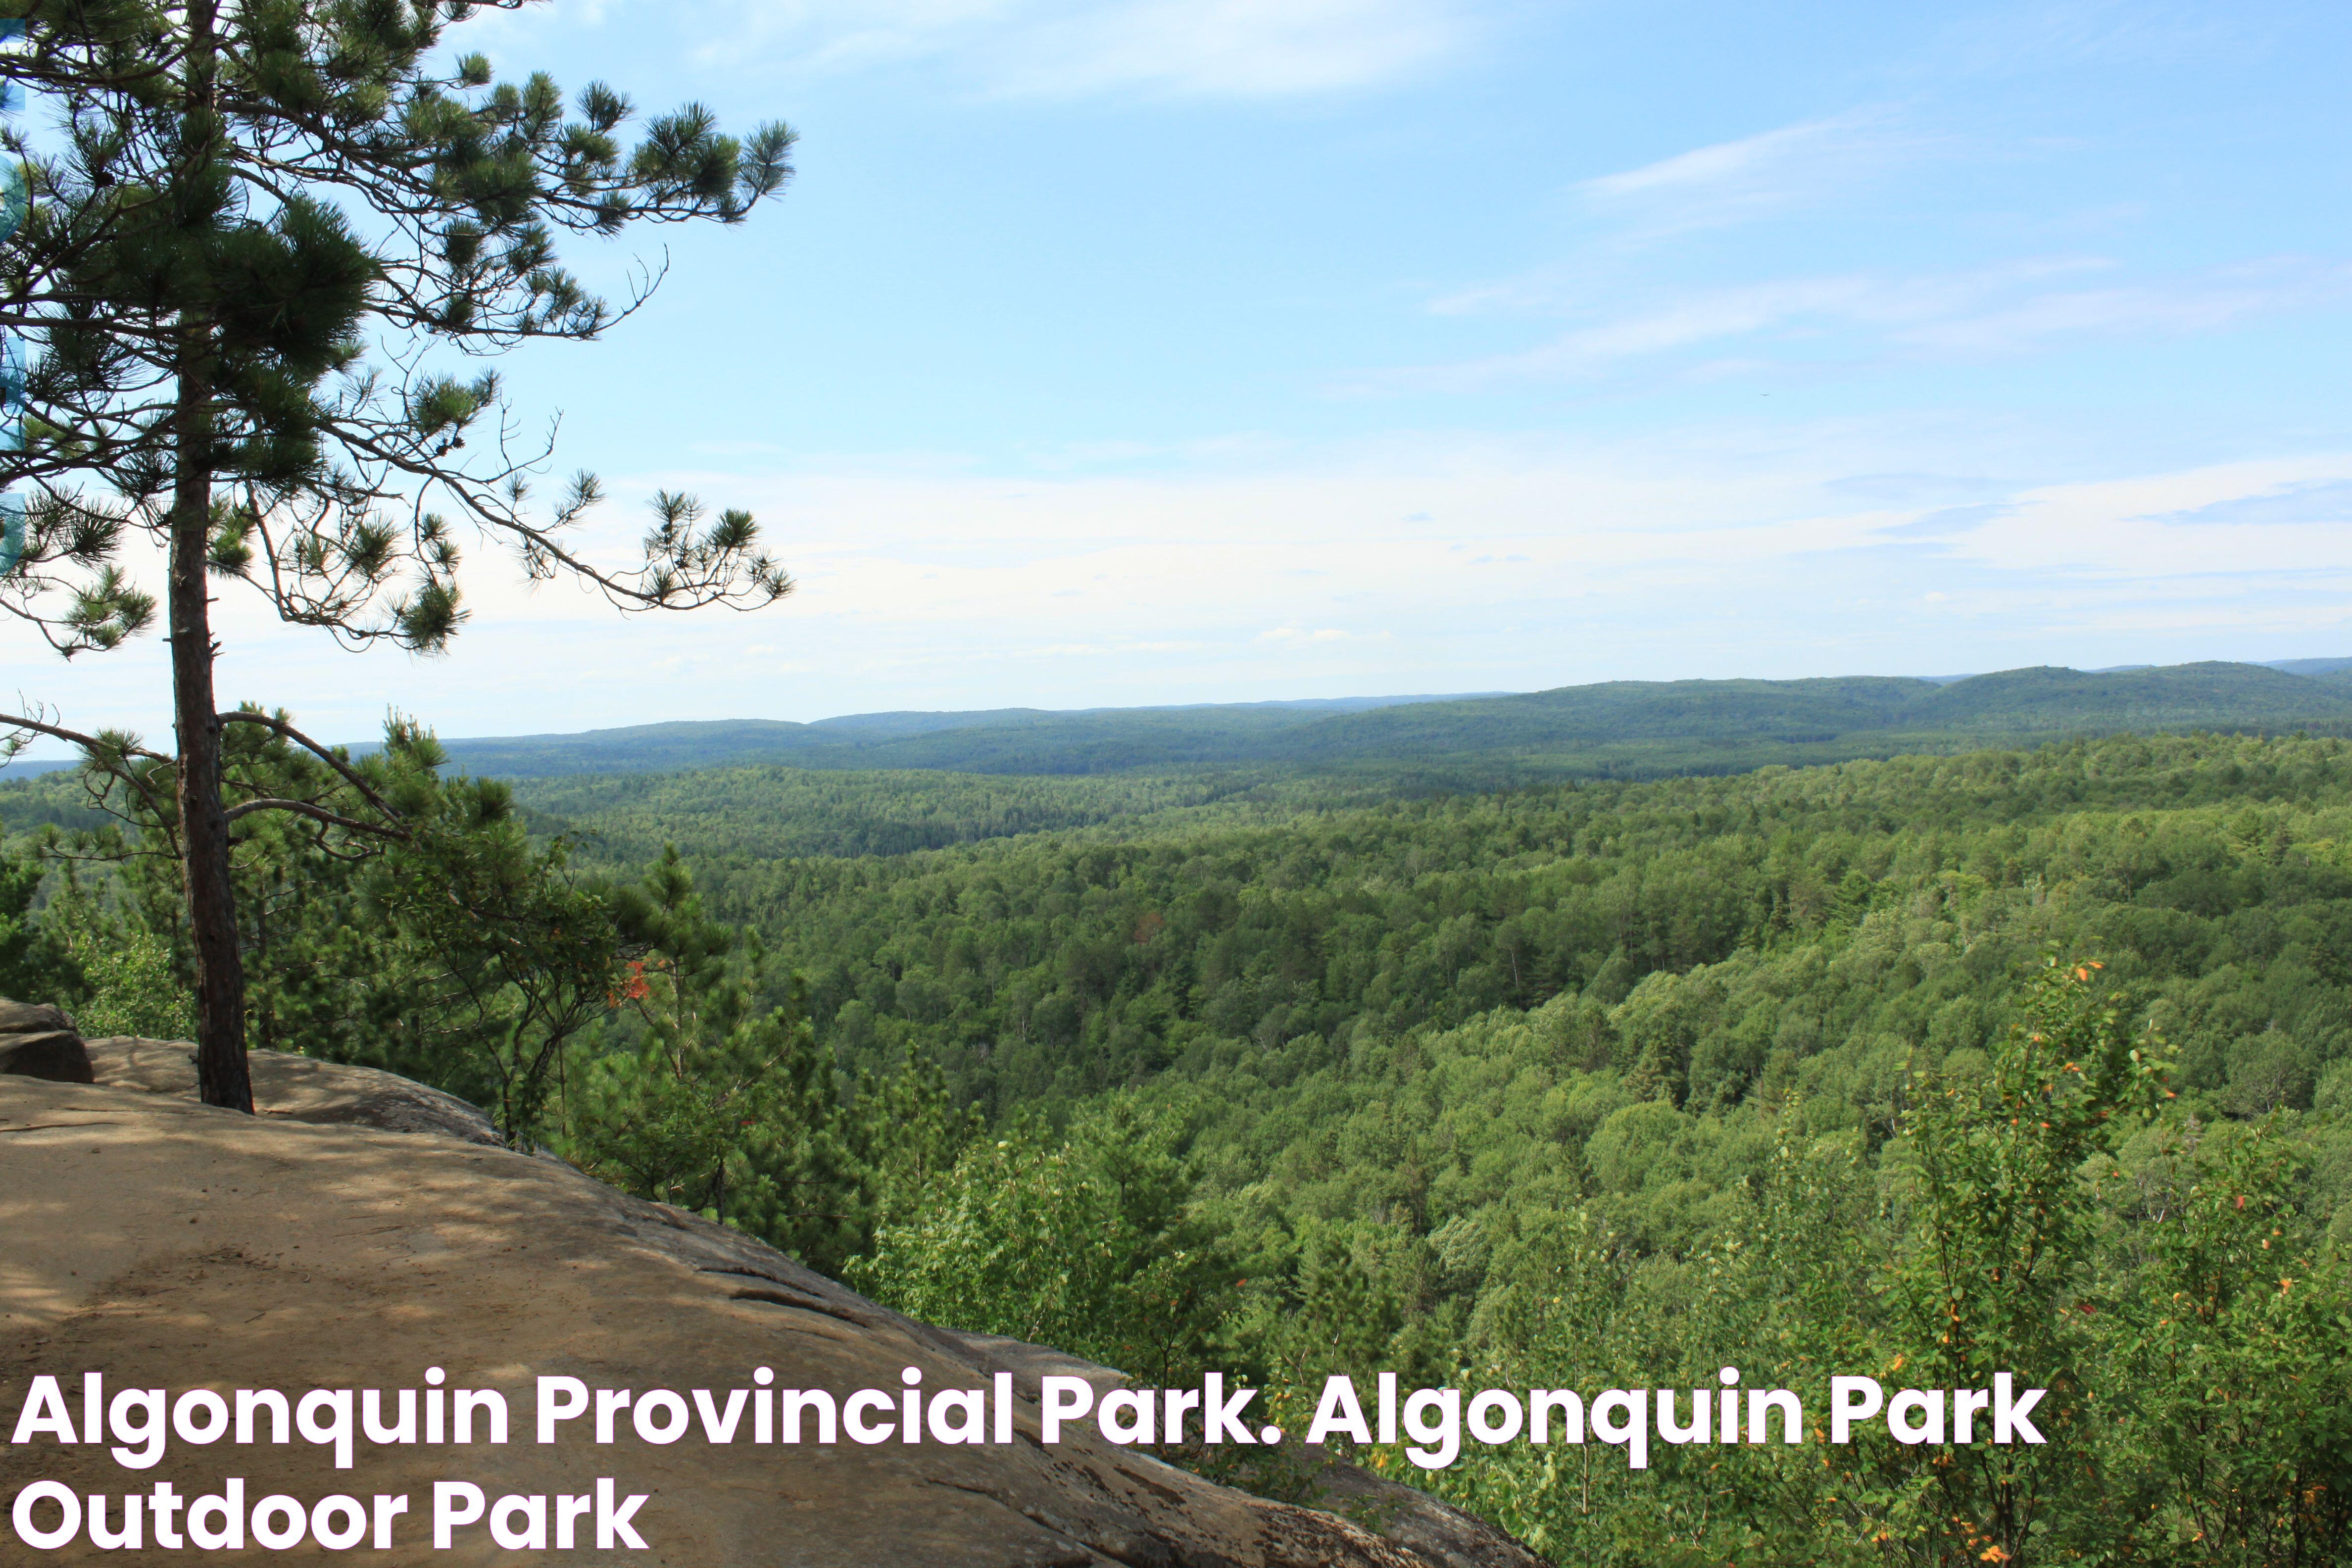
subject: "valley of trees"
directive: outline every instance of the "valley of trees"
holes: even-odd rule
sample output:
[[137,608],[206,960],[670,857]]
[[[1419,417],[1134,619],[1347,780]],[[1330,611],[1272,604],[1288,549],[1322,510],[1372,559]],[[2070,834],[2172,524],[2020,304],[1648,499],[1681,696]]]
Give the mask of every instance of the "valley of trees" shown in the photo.
[[[929,854],[774,858],[740,847],[730,810],[663,819],[716,913],[762,933],[781,971],[803,976],[815,1022],[849,1060],[874,1066],[919,1044],[995,1115],[1270,1052],[1333,1051],[1572,994],[1590,1008],[1667,1009],[1672,1028],[1638,1025],[1610,1047],[1668,1080],[1675,1102],[1737,1103],[1774,1072],[1864,1038],[1939,1047],[1990,1027],[1984,1004],[2045,941],[2109,957],[2119,978],[2149,984],[2175,1011],[2194,1090],[2225,1094],[2250,1016],[2277,1021],[2258,1055],[2305,1089],[2349,1042],[2331,1032],[2352,943],[2335,847],[2352,834],[2352,749],[2335,740],[2152,739],[1696,779],[1391,801],[1334,811],[1298,802],[1293,781],[1156,813],[1139,826],[996,838]],[[1900,994],[1861,994],[1810,970],[1868,928],[1906,930],[1925,919],[1936,931],[1899,943]]]
[[[1480,1447],[1426,1475],[1385,1448],[1355,1457],[1488,1515],[1563,1563],[2328,1563],[2352,1552],[2352,747],[2332,737],[2144,736],[1697,777],[1449,793],[1410,763],[1319,775],[1288,767],[1054,778],[738,769],[499,784],[466,780],[415,731],[352,766],[432,832],[356,863],[259,826],[237,847],[254,1041],[407,1071],[492,1107],[518,1142],[546,1144],[615,1184],[741,1226],[918,1316],[1054,1343],[1160,1381],[1216,1365],[1262,1378],[1291,1428],[1330,1369],[1465,1386],[1707,1387],[1719,1366],[1819,1395],[1832,1372],[1963,1387],[2008,1368],[2052,1387],[2048,1447],[1661,1447],[1639,1474],[1609,1447]],[[136,853],[157,826],[56,775],[0,787],[0,990],[66,1000],[91,1031],[166,1032],[186,1006],[172,861]],[[256,741],[243,765],[334,789],[309,755]],[[470,925],[412,890],[456,879],[474,892]],[[1305,1473],[1238,1478],[1314,1499]]]

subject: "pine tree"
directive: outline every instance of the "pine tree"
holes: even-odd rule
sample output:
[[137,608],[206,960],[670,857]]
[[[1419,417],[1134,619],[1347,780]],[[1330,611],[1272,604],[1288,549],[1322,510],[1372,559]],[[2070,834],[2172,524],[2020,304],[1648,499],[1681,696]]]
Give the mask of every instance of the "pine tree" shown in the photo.
[[[0,457],[0,484],[26,496],[24,559],[0,584],[0,604],[68,657],[113,649],[156,619],[158,599],[135,583],[126,555],[142,540],[161,550],[177,741],[168,776],[197,984],[199,1083],[206,1103],[249,1110],[242,973],[229,853],[236,821],[259,811],[289,812],[358,843],[404,833],[386,801],[353,817],[313,801],[272,799],[223,785],[223,726],[260,723],[332,763],[327,750],[261,710],[219,710],[211,597],[216,584],[257,589],[287,623],[316,627],[343,645],[439,651],[463,624],[459,549],[468,532],[513,550],[533,578],[584,577],[624,610],[767,605],[792,589],[747,513],[663,494],[636,569],[608,571],[579,552],[572,533],[602,493],[585,472],[543,507],[532,492],[552,445],[527,440],[486,356],[537,339],[592,340],[641,304],[653,279],[617,305],[591,294],[560,262],[559,239],[700,218],[734,224],[790,177],[791,130],[772,123],[738,140],[696,104],[652,120],[625,146],[633,105],[610,87],[592,83],[569,108],[551,78],[499,80],[487,58],[448,47],[452,26],[536,0],[0,0],[0,16],[27,24],[0,78],[30,92],[37,134],[13,140],[34,195],[29,216],[0,251],[0,324],[28,342],[23,442]],[[134,741],[68,729],[47,710],[0,721],[12,746],[42,733],[80,744],[93,767],[146,763]]]
[[[758,993],[764,956],[757,942],[706,914],[682,858],[671,847],[636,887],[617,889],[610,906],[625,952],[636,954],[616,991],[621,1005],[579,1072],[564,1152],[584,1169],[637,1195],[677,1205],[755,1234],[823,1271],[835,1271],[870,1239],[878,1182],[889,1176],[887,1154],[927,1125],[919,1114],[906,1117],[883,1138],[869,1137],[844,1102],[832,1052],[818,1041],[805,1013],[805,986],[793,976],[781,1008],[762,1002]],[[906,1079],[869,1089],[905,1101]]]

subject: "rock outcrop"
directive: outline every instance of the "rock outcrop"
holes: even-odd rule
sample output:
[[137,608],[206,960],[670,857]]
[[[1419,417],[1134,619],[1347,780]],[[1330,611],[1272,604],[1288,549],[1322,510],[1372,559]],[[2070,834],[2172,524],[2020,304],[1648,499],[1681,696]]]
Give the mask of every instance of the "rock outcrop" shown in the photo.
[[[1538,1561],[1507,1536],[1419,1494],[1338,1469],[1329,1492],[1368,1522],[1246,1495],[1076,1428],[1045,1447],[1034,1402],[1021,1405],[1011,1446],[645,1443],[622,1421],[614,1446],[532,1441],[533,1377],[568,1373],[595,1386],[727,1390],[769,1366],[782,1387],[896,1389],[909,1366],[932,1388],[986,1386],[990,1373],[1055,1352],[940,1331],[893,1313],[739,1233],[616,1192],[559,1163],[503,1150],[473,1108],[390,1075],[257,1052],[257,1118],[194,1104],[190,1047],[159,1041],[97,1040],[85,1051],[92,1082],[0,1078],[0,1386],[12,1414],[34,1374],[56,1373],[78,1400],[81,1373],[104,1368],[113,1387],[416,1388],[439,1365],[451,1386],[502,1389],[517,1420],[507,1445],[362,1447],[358,1470],[337,1470],[322,1447],[174,1443],[155,1469],[122,1469],[98,1447],[0,1447],[0,1497],[38,1479],[118,1497],[168,1479],[184,1492],[243,1476],[247,1496],[409,1493],[428,1508],[434,1481],[470,1479],[490,1495],[589,1491],[600,1475],[652,1496],[636,1519],[650,1550],[579,1559],[725,1568],[758,1564],[1024,1568],[1534,1568]],[[458,1563],[517,1559],[469,1529],[452,1551],[424,1552],[428,1523],[411,1517],[391,1555],[361,1549],[360,1559]],[[279,1556],[252,1544],[210,1561]]]
[[0,1075],[26,1077],[62,1082],[88,1084],[93,1081],[92,1069],[83,1042],[69,1017],[57,1007],[0,1000]]

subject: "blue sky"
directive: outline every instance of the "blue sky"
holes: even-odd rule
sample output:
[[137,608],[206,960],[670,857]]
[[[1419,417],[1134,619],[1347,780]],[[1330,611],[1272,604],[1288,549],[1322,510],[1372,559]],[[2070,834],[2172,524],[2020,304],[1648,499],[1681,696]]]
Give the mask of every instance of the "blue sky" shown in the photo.
[[[362,736],[394,705],[457,735],[906,708],[1055,707],[1548,687],[1598,679],[1885,673],[2352,654],[2352,159],[2343,100],[2352,16],[2341,5],[1507,3],[1435,0],[561,0],[458,29],[506,68],[612,80],[650,109],[699,98],[738,126],[781,115],[803,133],[791,192],[736,230],[669,234],[577,258],[599,279],[668,245],[669,280],[650,308],[600,345],[528,353],[509,367],[525,414],[563,413],[561,466],[593,465],[614,491],[596,541],[625,552],[644,498],[664,485],[754,508],[803,589],[774,611],[625,620],[565,588],[528,593],[486,552],[467,585],[478,620],[446,659],[348,654],[231,610],[224,693],[288,705],[326,733]],[[80,721],[164,727],[160,646],[59,666],[0,636],[16,688]]]

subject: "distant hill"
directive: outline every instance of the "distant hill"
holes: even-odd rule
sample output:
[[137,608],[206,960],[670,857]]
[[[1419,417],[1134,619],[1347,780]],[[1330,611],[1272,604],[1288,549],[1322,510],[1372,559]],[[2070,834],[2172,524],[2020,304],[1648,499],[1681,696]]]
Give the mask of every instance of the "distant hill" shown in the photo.
[[2307,721],[2339,722],[2352,716],[2352,693],[2324,686],[2305,677],[2252,664],[2207,663],[2089,673],[2048,667],[1989,674],[1940,689],[1906,721],[1933,728],[1973,731],[2142,730],[2276,728]]
[[[664,773],[767,763],[820,771],[882,770],[1003,775],[1078,775],[1192,767],[1415,770],[1428,786],[1447,788],[1562,777],[1710,773],[2127,731],[2237,731],[2352,733],[2352,658],[2260,664],[2219,662],[2087,671],[2045,667],[1965,676],[1604,682],[1530,693],[1355,698],[1238,704],[1068,710],[901,711],[849,715],[806,723],[751,720],[661,723],[580,733],[445,741],[455,763],[476,774],[520,778]],[[1,786],[63,764],[20,763],[0,775]]]
[[2211,663],[2099,673],[2042,667],[1952,680],[1865,677],[1782,681],[1739,680],[1606,683],[1496,699],[1412,705],[1339,717],[1256,741],[1247,761],[1321,763],[1508,758],[1536,776],[1560,772],[1633,775],[1668,772],[1717,772],[1778,762],[1794,763],[2126,731],[2352,730],[2352,686],[2244,664]]
[[2352,658],[2338,658],[2271,661],[2263,667],[2302,676],[2323,677],[2352,675]]
[[1357,757],[1410,757],[1471,752],[1571,751],[1625,742],[1765,739],[1801,743],[1832,740],[1843,734],[1885,730],[1944,692],[1963,689],[1982,676],[1949,688],[1910,678],[1853,677],[1787,681],[1721,680],[1604,683],[1492,699],[1433,702],[1337,718],[1286,734],[1276,748],[1288,759],[1323,761]]
[[1002,774],[1082,774],[1198,765],[1340,765],[1507,760],[1538,773],[1711,772],[1759,765],[2131,731],[2315,729],[2352,733],[2352,660],[2316,660],[2311,675],[2260,665],[2220,662],[2090,672],[2048,667],[1938,679],[1893,677],[1601,683],[1526,694],[1372,699],[1198,707],[856,715],[804,724],[750,721],[661,724],[569,735],[446,742],[454,759],[476,773],[519,777],[660,771],[765,763],[815,769],[888,769]]
[[937,768],[991,773],[1092,773],[1127,767],[1126,752],[1140,746],[1157,762],[1218,761],[1237,753],[1258,737],[1332,718],[1393,706],[1478,700],[1432,696],[1395,696],[1148,708],[1059,710],[1013,709],[961,712],[908,711],[851,715],[803,723],[768,721],[681,721],[571,734],[444,741],[453,758],[474,773],[515,777],[670,770],[763,763],[821,768]]

